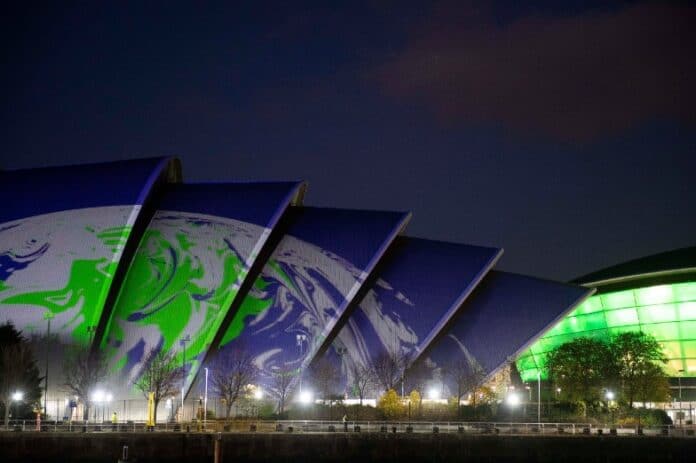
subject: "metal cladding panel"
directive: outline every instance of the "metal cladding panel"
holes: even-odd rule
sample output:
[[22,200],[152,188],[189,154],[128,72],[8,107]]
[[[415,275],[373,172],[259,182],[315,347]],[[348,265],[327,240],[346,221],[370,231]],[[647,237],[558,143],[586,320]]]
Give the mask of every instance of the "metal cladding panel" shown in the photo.
[[480,369],[484,376],[490,375],[508,362],[513,361],[517,355],[554,323],[594,291],[589,289],[505,272],[491,271],[471,295],[455,316],[451,324],[433,344],[432,348],[424,354],[426,364],[436,369],[446,369],[462,359],[466,359],[472,365]]
[[160,158],[110,163],[0,172],[0,193],[6,200],[0,212],[0,322],[11,321],[27,335],[43,335],[48,327],[46,318],[53,318],[51,330],[61,343],[88,345],[94,329],[98,324],[122,254],[142,206],[152,187],[169,166],[170,159]]
[[325,355],[341,365],[345,383],[349,383],[353,365],[370,366],[379,356],[387,353],[413,358],[425,349],[431,340],[449,320],[469,294],[494,264],[502,253],[500,249],[490,248],[403,237],[399,237],[381,263],[377,279],[341,329],[332,347]]
[[177,185],[166,191],[152,220],[144,234],[127,274],[101,346],[106,352],[112,368],[125,384],[132,384],[141,375],[148,353],[163,350],[176,353],[178,363],[184,362],[184,347],[188,376],[194,378],[200,364],[250,269],[267,240],[272,230],[301,187],[301,183],[248,183],[236,184]]
[[260,384],[272,390],[272,376],[279,373],[294,375],[293,383],[297,378],[297,374],[310,362],[388,246],[405,225],[411,215],[402,213],[312,208],[295,208],[288,229],[231,323],[221,343],[217,358],[224,358],[231,350],[242,349],[250,353],[261,372]]

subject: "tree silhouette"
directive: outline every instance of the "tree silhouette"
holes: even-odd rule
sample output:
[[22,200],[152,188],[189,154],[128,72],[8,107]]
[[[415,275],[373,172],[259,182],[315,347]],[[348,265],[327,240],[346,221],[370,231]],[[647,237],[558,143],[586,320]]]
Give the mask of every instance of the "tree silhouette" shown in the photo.
[[92,404],[92,400],[91,396],[94,392],[97,386],[106,378],[108,371],[107,364],[102,353],[98,351],[92,352],[84,348],[75,348],[67,356],[64,362],[65,380],[64,385],[72,395],[76,396],[79,403],[83,403],[83,421],[89,420],[89,411]]
[[150,393],[154,393],[154,421],[156,424],[157,418],[157,409],[160,402],[164,399],[176,396],[180,384],[183,376],[182,366],[178,364],[174,352],[170,351],[166,352],[162,350],[156,351],[152,349],[145,360],[145,367],[140,377],[135,383],[135,387],[143,393],[147,399]]
[[229,352],[221,352],[216,360],[213,368],[211,381],[214,392],[225,401],[225,418],[229,418],[232,407],[240,398],[244,392],[247,386],[255,382],[258,376],[258,370],[253,361],[252,355],[247,351],[243,349],[236,349]]
[[[32,409],[39,403],[41,396],[41,383],[42,379],[33,352],[25,339],[21,334],[11,323],[0,325],[0,402],[3,406],[4,424],[8,427],[10,410],[12,406],[12,394],[18,391],[23,393],[23,399],[24,409]],[[15,408],[21,405],[16,403]]]

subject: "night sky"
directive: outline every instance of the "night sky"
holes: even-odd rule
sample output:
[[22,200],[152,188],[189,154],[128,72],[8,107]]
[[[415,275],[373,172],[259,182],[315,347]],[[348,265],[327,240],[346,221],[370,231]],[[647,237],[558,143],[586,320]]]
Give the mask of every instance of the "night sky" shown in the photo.
[[506,248],[499,268],[563,280],[635,257],[696,244],[696,7],[683,2],[542,2],[533,7],[518,1],[420,3],[376,1],[298,5],[294,2],[207,3],[205,8],[177,2],[18,2],[0,18],[2,104],[0,108],[0,168],[20,168],[166,155],[181,157],[186,181],[307,179],[307,205],[414,211],[409,235]]

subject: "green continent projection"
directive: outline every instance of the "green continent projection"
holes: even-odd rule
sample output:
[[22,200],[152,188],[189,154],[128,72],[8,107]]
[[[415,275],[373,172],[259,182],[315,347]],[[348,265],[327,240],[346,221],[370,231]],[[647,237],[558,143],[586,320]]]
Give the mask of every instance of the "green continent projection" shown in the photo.
[[188,383],[193,378],[209,346],[249,269],[270,231],[264,227],[227,218],[168,211],[158,211],[145,233],[129,269],[110,320],[102,347],[107,354],[112,368],[130,387],[142,373],[144,363],[150,353],[162,350],[175,353],[178,362],[186,364]]
[[547,354],[558,346],[579,337],[588,337],[606,339],[611,335],[627,331],[642,331],[653,336],[659,341],[668,360],[666,371],[672,376],[696,376],[696,282],[683,283],[654,286],[600,294],[590,297],[548,331],[517,359],[517,366],[524,381],[535,381],[540,370],[542,378],[546,378],[546,362]]
[[71,210],[31,217],[0,225],[0,322],[11,321],[27,335],[42,335],[46,329],[46,318],[52,318],[52,331],[63,343],[89,346],[92,333],[98,324],[121,256],[140,206],[111,206],[107,207]]

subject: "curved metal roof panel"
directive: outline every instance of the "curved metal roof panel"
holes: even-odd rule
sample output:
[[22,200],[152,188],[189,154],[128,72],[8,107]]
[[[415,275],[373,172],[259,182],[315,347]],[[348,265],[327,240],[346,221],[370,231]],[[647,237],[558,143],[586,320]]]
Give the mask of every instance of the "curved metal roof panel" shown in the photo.
[[119,264],[124,256],[126,261],[137,245],[139,233],[149,219],[141,211],[155,186],[178,177],[178,161],[166,157],[108,163],[0,172],[0,193],[6,198],[0,211],[0,321],[11,321],[28,335],[47,332],[47,319],[53,319],[51,334],[64,343],[88,346],[93,340],[104,310],[113,300],[125,267]]
[[[168,188],[138,247],[123,284],[104,337],[103,348],[126,386],[136,381],[145,366],[148,355],[162,350],[175,353],[178,363],[186,363],[188,377],[194,377],[202,360],[236,297],[248,274],[280,218],[297,196],[304,184],[289,182],[285,183],[263,183],[179,185]],[[184,343],[187,352],[184,359]]]
[[350,375],[353,365],[370,366],[381,355],[396,355],[407,358],[413,358],[423,351],[439,331],[450,319],[470,293],[493,266],[502,253],[501,249],[475,246],[404,237],[399,237],[380,263],[375,280],[341,329],[331,349],[324,355],[343,364],[343,375]]
[[277,372],[294,373],[307,366],[317,352],[331,335],[352,300],[387,248],[408,222],[411,214],[391,212],[314,208],[293,208],[286,233],[278,245],[226,330],[220,344],[219,358],[223,358],[228,351],[243,349],[252,354],[262,373],[261,383],[272,389],[272,378]]
[[497,271],[491,271],[462,306],[449,325],[441,333],[430,349],[420,357],[429,364],[443,369],[462,358],[467,359],[486,376],[490,376],[507,363],[513,361],[517,355],[578,304],[593,293],[591,289],[515,274]]
[[[177,181],[180,176],[177,160],[161,157],[92,164],[0,171],[0,195],[3,199],[3,206],[0,210],[0,224],[17,219],[66,210],[97,207],[124,205],[143,205],[154,183],[163,175],[173,175]],[[173,174],[166,171],[172,170]]]

